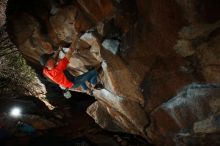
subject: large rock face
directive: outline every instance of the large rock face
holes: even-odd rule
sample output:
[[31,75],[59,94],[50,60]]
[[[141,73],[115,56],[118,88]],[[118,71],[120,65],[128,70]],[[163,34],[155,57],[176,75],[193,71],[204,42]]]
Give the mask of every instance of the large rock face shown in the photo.
[[[148,135],[153,141],[159,145],[163,145],[164,143],[167,145],[196,145],[200,142],[196,137],[202,136],[203,142],[210,135],[208,134],[218,133],[219,128],[219,124],[217,124],[217,120],[219,116],[219,111],[218,113],[219,105],[218,107],[220,92],[219,94],[220,85],[204,85],[192,84],[179,93],[178,95],[164,103],[159,107],[154,110],[151,114],[152,122],[151,126],[146,129]],[[215,142],[206,141],[203,145],[215,145]],[[165,141],[160,141],[161,138],[165,139]]]
[[[37,65],[39,56],[43,53],[53,51],[52,46],[57,46],[63,43],[70,43],[76,31],[82,34],[77,53],[73,54],[68,68],[73,74],[77,75],[88,70],[90,66],[97,67],[100,63],[103,70],[100,74],[100,78],[105,87],[103,90],[94,90],[94,95],[97,101],[88,107],[87,112],[101,127],[113,131],[127,132],[140,135],[156,145],[165,145],[169,146],[176,145],[218,145],[219,134],[220,84],[220,30],[219,32],[220,24],[219,1],[197,0],[190,1],[188,0],[177,1],[173,0],[139,0],[131,2],[123,0],[97,0],[93,1],[83,0],[79,0],[66,3],[62,0],[53,7],[48,7],[47,11],[39,9],[40,12],[51,12],[47,15],[40,15],[36,17],[36,12],[24,11],[22,14],[17,11],[8,14],[10,32],[16,45],[28,60]],[[108,49],[105,49],[101,44],[106,39],[115,40],[121,43],[114,54]]]

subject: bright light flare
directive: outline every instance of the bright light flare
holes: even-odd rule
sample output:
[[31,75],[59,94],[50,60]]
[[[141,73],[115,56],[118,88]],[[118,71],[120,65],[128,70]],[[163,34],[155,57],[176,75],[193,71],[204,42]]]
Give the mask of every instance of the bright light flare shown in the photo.
[[20,117],[21,115],[21,109],[19,107],[15,107],[11,109],[10,114],[12,117]]

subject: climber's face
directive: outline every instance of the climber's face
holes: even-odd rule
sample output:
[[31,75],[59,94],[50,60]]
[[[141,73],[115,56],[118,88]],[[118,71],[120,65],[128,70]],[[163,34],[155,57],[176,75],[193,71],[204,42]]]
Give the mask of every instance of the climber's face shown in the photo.
[[56,64],[54,59],[52,58],[50,58],[47,62],[47,67],[50,71],[51,70],[55,67],[55,63]]

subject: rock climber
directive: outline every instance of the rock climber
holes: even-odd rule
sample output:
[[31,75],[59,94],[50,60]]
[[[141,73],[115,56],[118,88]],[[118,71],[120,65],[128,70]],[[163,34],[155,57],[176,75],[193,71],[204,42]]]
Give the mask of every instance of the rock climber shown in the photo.
[[[74,45],[70,47],[68,52],[66,52],[65,57],[59,60],[58,61],[59,52],[63,48],[59,47],[59,49],[54,53],[48,54],[44,54],[40,56],[40,62],[43,67],[43,74],[48,78],[57,84],[62,88],[60,89],[65,89],[72,90],[70,89],[76,90],[76,89],[81,87],[83,90],[83,92],[85,92],[90,95],[93,95],[93,89],[98,85],[97,89],[98,88],[102,88],[100,84],[97,84],[98,73],[97,72],[95,69],[89,71],[81,75],[76,77],[72,75],[68,72],[66,71],[68,64],[73,52],[76,50],[76,45],[78,37],[75,37],[72,44]],[[91,83],[91,87],[89,88],[86,83],[87,82]]]

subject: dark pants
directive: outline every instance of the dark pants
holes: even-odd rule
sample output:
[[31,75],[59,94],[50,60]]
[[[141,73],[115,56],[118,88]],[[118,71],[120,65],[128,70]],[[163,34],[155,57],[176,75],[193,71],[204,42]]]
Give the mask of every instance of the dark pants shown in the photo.
[[79,76],[75,77],[72,75],[67,71],[64,72],[69,81],[73,82],[74,84],[75,85],[71,88],[76,88],[80,86],[83,86],[81,87],[85,90],[88,90],[88,88],[86,84],[86,80],[87,81],[93,85],[96,85],[97,81],[97,78],[98,74],[96,70],[91,70]]

